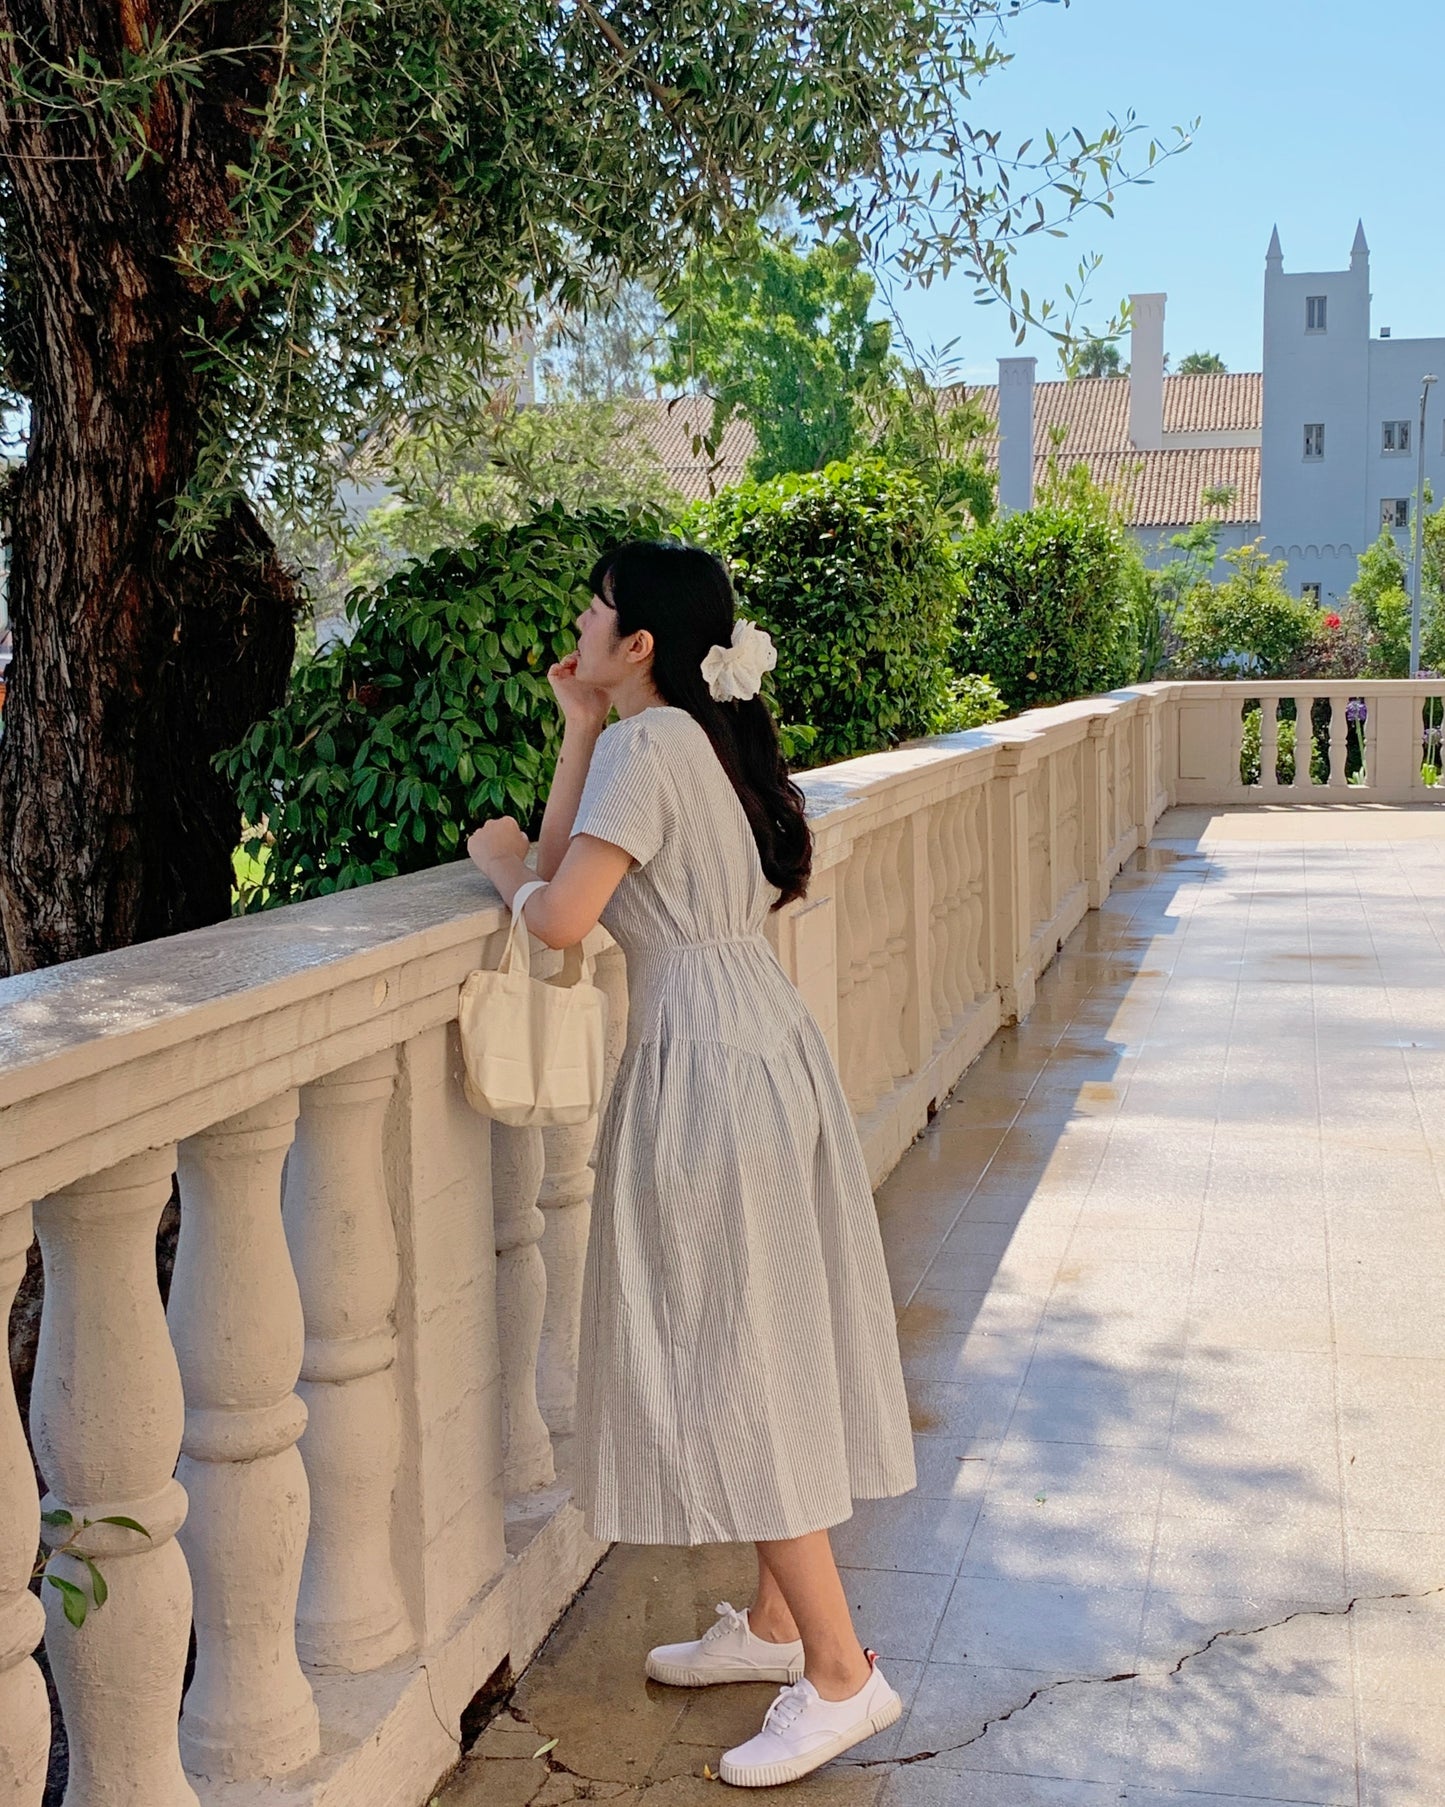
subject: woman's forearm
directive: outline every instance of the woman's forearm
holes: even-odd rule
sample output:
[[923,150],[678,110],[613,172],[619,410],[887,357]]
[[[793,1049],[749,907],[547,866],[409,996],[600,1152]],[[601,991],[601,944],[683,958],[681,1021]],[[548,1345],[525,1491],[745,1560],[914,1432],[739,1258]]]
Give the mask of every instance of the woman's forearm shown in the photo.
[[566,854],[592,755],[603,728],[603,723],[583,726],[568,720],[564,728],[562,744],[539,835],[536,868],[537,876],[549,880],[554,877]]

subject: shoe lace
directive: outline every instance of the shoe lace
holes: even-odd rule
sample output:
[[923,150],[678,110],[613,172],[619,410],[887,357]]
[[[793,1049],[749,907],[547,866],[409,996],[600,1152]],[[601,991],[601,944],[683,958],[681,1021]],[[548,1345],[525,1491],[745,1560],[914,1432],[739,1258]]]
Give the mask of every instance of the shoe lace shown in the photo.
[[766,1712],[763,1730],[787,1731],[805,1709],[811,1696],[811,1691],[805,1682],[801,1681],[783,1687]]
[[745,1628],[745,1615],[728,1602],[722,1602],[715,1605],[718,1617],[713,1626],[708,1629],[701,1640],[702,1644],[707,1645],[736,1630]]

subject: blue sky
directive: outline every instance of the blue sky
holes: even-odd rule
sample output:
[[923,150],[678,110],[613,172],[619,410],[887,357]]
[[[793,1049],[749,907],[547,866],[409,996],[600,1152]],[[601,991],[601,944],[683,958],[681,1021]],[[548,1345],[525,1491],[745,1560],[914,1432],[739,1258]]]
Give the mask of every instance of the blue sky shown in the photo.
[[[1389,5],[1349,5],[1337,0],[1073,0],[1072,5],[1040,5],[1008,27],[1016,61],[980,87],[973,116],[1015,144],[1046,126],[1091,128],[1130,109],[1156,133],[1201,118],[1191,148],[1158,169],[1152,186],[1120,190],[1114,219],[1085,214],[1065,241],[1037,238],[1019,254],[1014,277],[1034,295],[1061,298],[1083,252],[1103,253],[1082,320],[1100,326],[1129,291],[1167,291],[1166,348],[1175,360],[1195,349],[1218,350],[1231,370],[1259,369],[1263,262],[1271,228],[1277,221],[1289,271],[1345,268],[1357,218],[1363,217],[1372,253],[1373,322],[1400,337],[1445,334],[1445,144],[1439,88],[1445,57],[1445,7],[1440,0],[1390,0]],[[992,380],[995,358],[1016,352],[1003,310],[976,306],[968,284],[955,278],[897,297],[899,316],[919,347],[960,339],[955,355],[970,380]],[[1033,333],[1020,351],[1040,357],[1040,379],[1059,375],[1055,346]]]

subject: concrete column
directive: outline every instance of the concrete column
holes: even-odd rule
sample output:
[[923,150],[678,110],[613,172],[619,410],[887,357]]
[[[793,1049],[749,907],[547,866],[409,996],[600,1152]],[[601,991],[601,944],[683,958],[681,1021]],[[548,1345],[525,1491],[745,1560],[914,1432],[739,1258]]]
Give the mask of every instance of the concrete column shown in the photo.
[[[44,1611],[27,1587],[40,1532],[39,1504],[8,1366],[0,1372],[0,1802],[6,1807],[39,1807],[44,1792],[50,1740],[49,1708],[43,1678],[31,1654],[45,1631]],[[33,1226],[29,1205],[0,1214],[0,1322],[7,1322],[15,1293],[24,1274]]]
[[297,1644],[302,1660],[329,1672],[363,1674],[384,1666],[412,1647],[413,1635],[397,1569],[394,1512],[401,1444],[396,1358],[399,1261],[383,1162],[383,1126],[396,1075],[396,1049],[387,1049],[331,1073],[304,1088],[296,1139],[286,1166],[283,1214],[304,1314],[305,1342],[298,1391],[309,1412],[301,1449],[310,1488],[312,1510],[298,1605]]
[[999,358],[999,445],[998,500],[1001,509],[1008,513],[1026,511],[1032,506],[1033,472],[1034,400],[1037,359],[1033,357]]
[[[173,1148],[141,1153],[49,1196],[33,1210],[44,1261],[46,1291],[31,1406],[33,1446],[47,1486],[45,1541],[51,1548],[70,1541],[75,1527],[89,1521],[65,1556],[52,1556],[49,1571],[94,1600],[97,1590],[86,1559],[102,1574],[106,1599],[90,1608],[80,1628],[65,1621],[60,1592],[45,1587],[46,1643],[70,1745],[66,1800],[73,1807],[198,1807],[197,1795],[182,1772],[177,1733],[192,1606],[189,1570],[175,1535],[186,1515],[186,1494],[174,1475],[185,1423],[182,1384],[157,1285],[155,1247],[158,1222],[172,1190]],[[105,1523],[119,1517],[140,1526]]]
[[168,1316],[185,1392],[186,1422],[178,1475],[190,1498],[190,1515],[179,1535],[193,1577],[196,1665],[180,1724],[181,1751],[188,1771],[215,1780],[278,1778],[306,1764],[320,1749],[317,1709],[296,1653],[295,1621],[309,1517],[309,1485],[297,1445],[307,1413],[295,1389],[303,1355],[303,1311],[281,1220],[281,1174],[298,1113],[298,1096],[290,1091],[183,1142],[178,1151],[182,1217]]
[[1130,413],[1130,439],[1138,450],[1158,450],[1163,448],[1163,382],[1164,326],[1167,295],[1159,294],[1131,294]]

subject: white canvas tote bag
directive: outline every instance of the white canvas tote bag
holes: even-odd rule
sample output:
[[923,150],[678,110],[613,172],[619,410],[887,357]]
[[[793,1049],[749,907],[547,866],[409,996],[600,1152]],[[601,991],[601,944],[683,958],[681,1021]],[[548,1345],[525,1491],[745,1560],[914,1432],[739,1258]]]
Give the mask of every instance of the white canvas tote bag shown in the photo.
[[545,884],[536,880],[520,888],[513,903],[511,928],[499,969],[472,971],[461,986],[458,1017],[465,1070],[464,1090],[469,1103],[480,1112],[514,1128],[582,1124],[600,1109],[603,1082],[605,994],[592,983],[592,961],[579,946],[568,949],[555,982],[531,978],[529,936],[521,913],[527,899]]

